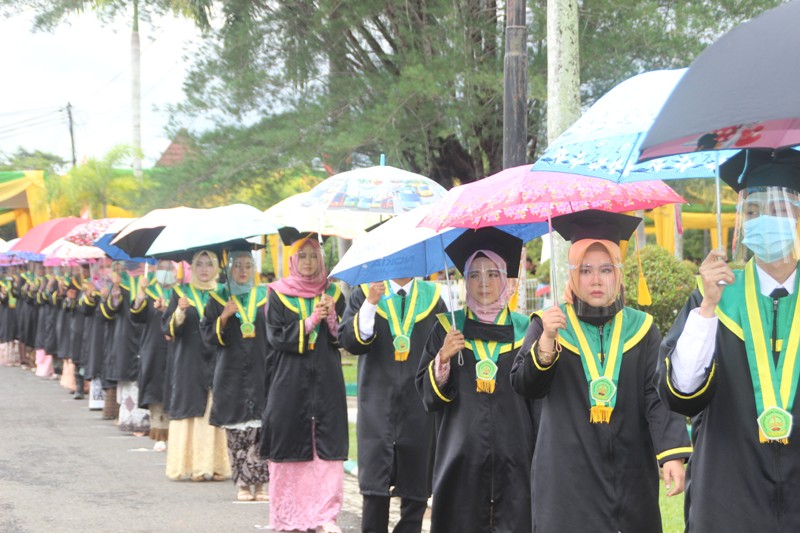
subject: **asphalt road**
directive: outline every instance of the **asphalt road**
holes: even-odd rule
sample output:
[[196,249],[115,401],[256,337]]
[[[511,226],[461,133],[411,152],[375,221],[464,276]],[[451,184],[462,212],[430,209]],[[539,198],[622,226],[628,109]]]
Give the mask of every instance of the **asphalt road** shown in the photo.
[[[86,400],[77,401],[56,381],[42,380],[29,371],[11,367],[0,367],[0,528],[0,532],[149,532],[240,532],[267,531],[269,504],[260,502],[236,502],[233,482],[174,482],[164,476],[166,454],[151,451],[152,441],[145,437],[135,437],[118,430],[112,421],[101,420],[101,412],[88,410]],[[338,523],[346,533],[359,531],[361,501],[355,478],[345,474],[345,503]]]

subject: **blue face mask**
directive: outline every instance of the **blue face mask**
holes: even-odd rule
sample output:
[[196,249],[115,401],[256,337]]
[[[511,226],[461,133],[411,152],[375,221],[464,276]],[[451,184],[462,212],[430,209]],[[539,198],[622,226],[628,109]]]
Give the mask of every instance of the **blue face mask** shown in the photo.
[[741,242],[760,259],[768,263],[791,257],[796,237],[796,229],[797,223],[793,217],[781,217],[769,215],[762,215],[744,222],[744,237]]

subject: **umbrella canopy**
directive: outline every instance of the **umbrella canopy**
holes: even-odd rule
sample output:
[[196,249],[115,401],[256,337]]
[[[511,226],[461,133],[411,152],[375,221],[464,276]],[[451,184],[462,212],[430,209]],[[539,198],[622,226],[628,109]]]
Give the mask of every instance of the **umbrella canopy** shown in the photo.
[[188,212],[177,220],[166,225],[163,230],[152,243],[145,255],[150,256],[163,257],[179,255],[184,258],[189,252],[211,247],[236,248],[252,248],[244,240],[252,237],[276,232],[277,228],[268,223],[263,212],[256,208],[245,204],[234,204],[210,209],[199,209]]
[[[454,265],[445,252],[445,248],[461,235],[467,231],[463,228],[447,228],[438,232],[426,227],[418,227],[421,221],[434,206],[426,205],[395,217],[355,240],[350,248],[331,272],[329,277],[339,279],[352,285],[397,278],[426,276]],[[547,223],[516,225],[500,228],[507,233],[525,241],[531,240],[547,232]]]
[[43,249],[58,239],[64,236],[75,227],[86,222],[83,218],[72,217],[54,219],[44,222],[34,227],[23,236],[9,251],[17,255],[21,252],[26,252],[34,254],[40,254]]
[[369,228],[391,217],[423,205],[430,205],[443,197],[446,191],[441,185],[421,175],[390,166],[374,166],[346,171],[330,177],[301,196],[297,195],[278,204],[266,212],[269,221],[278,227],[287,226],[324,235],[335,235],[346,238],[353,238],[364,233]]
[[105,254],[102,250],[96,247],[79,245],[69,241],[65,237],[55,241],[42,250],[44,257],[44,266],[69,266],[82,264],[99,259],[104,258]]
[[117,235],[117,234],[135,219],[127,219],[119,218],[106,229],[106,233],[102,234],[92,245],[100,249],[111,259],[115,261],[125,261],[146,262],[152,265],[158,262],[154,259],[147,259],[140,257],[132,257],[120,248],[110,243]]
[[792,1],[768,11],[756,18],[741,24],[721,37],[698,55],[663,107],[641,146],[641,160],[701,150],[716,150],[730,148],[780,148],[800,144],[800,102],[794,90],[800,83],[800,72],[791,58],[800,47],[800,1]]
[[701,152],[664,158],[644,163],[637,163],[641,143],[674,88],[684,77],[687,69],[651,71],[635,76],[619,84],[598,100],[569,128],[556,139],[533,166],[533,171],[562,172],[602,178],[618,182],[691,178],[709,178],[717,176],[719,165],[737,151],[726,151],[722,153]]
[[134,220],[133,218],[124,219],[118,218],[106,218],[90,220],[73,228],[64,238],[71,243],[83,246],[93,246],[94,242],[107,232],[110,227],[122,223],[121,220],[126,225]]
[[474,228],[548,221],[551,217],[589,209],[595,209],[612,212],[622,212],[653,208],[670,203],[684,203],[684,199],[661,181],[647,181],[628,183],[617,183],[607,180],[557,172],[533,172],[529,164],[507,169],[482,180],[453,188],[422,221],[420,225],[439,230],[448,226]]
[[153,210],[125,226],[110,243],[120,248],[127,254],[133,257],[144,257],[152,244],[158,236],[169,223],[177,222],[196,209],[181,206],[174,208]]

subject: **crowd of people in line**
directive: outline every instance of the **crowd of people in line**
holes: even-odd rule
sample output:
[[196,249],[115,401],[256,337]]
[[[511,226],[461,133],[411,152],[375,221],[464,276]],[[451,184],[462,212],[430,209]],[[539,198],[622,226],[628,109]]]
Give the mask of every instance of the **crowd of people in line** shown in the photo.
[[237,500],[269,500],[272,530],[335,532],[343,498],[343,462],[348,456],[348,419],[341,349],[358,356],[358,479],[363,498],[362,532],[388,532],[390,497],[401,498],[396,533],[419,532],[432,494],[431,529],[435,532],[659,532],[662,528],[659,500],[660,476],[669,496],[681,493],[686,485],[686,529],[693,532],[800,531],[799,442],[791,433],[800,365],[796,360],[800,342],[796,229],[800,208],[799,156],[729,163],[743,202],[744,243],[755,255],[742,271],[732,271],[723,252],[712,251],[701,266],[698,287],[663,340],[650,315],[625,304],[620,243],[629,240],[640,218],[591,210],[553,219],[553,227],[569,242],[569,277],[562,303],[524,316],[509,309],[509,279],[518,276],[520,254],[497,228],[466,232],[446,250],[465,279],[466,301],[462,309],[449,311],[437,284],[407,276],[345,289],[328,279],[318,236],[297,234],[289,241],[289,275],[267,285],[259,285],[250,251],[231,251],[222,272],[216,252],[197,251],[185,283],[175,263],[160,260],[151,276],[139,264],[113,263],[108,274],[83,267],[59,276],[34,263],[26,269],[10,268],[0,287],[0,356],[3,363],[24,365],[45,379],[57,373],[79,400],[88,388],[89,408],[99,408],[124,431],[151,434],[157,449],[167,449],[166,476],[172,480],[234,480]]

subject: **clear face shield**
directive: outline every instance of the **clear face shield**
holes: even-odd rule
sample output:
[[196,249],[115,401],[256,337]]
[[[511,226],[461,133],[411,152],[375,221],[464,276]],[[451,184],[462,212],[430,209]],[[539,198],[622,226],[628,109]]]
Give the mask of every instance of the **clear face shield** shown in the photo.
[[468,295],[482,305],[488,305],[497,301],[503,293],[503,289],[506,285],[507,281],[507,272],[499,267],[492,261],[485,257],[477,257],[469,266],[469,268],[465,274]]
[[571,282],[577,299],[573,298],[573,305],[578,316],[592,316],[598,313],[605,315],[603,310],[616,302],[619,295],[619,281],[622,275],[622,264],[613,262],[608,252],[597,249],[589,249],[584,256],[579,264],[569,264]]
[[740,268],[753,256],[764,263],[787,262],[795,263],[800,256],[800,241],[798,237],[797,224],[800,217],[800,194],[791,189],[780,187],[753,187],[742,190],[739,195],[733,245],[733,262],[735,267]]

